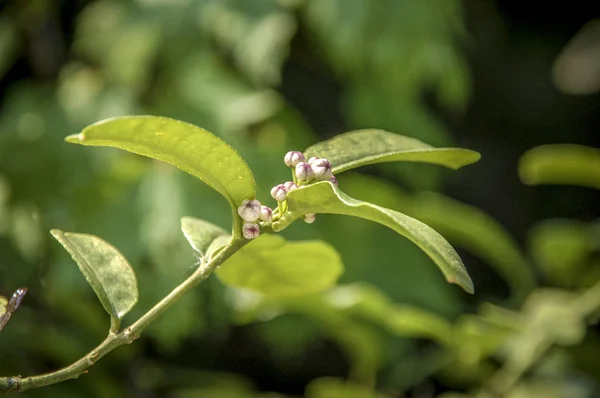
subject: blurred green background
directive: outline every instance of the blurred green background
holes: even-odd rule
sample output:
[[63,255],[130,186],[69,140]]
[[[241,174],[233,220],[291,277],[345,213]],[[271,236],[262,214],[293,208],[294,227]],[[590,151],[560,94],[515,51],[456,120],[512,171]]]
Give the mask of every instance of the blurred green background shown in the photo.
[[[592,323],[600,305],[599,281],[600,209],[598,152],[579,147],[565,162],[575,171],[557,185],[530,187],[519,180],[519,157],[529,149],[545,144],[566,143],[600,147],[599,13],[582,1],[560,2],[533,11],[518,2],[464,0],[176,0],[96,1],[6,0],[0,3],[0,294],[7,296],[20,286],[30,291],[0,337],[0,376],[38,374],[62,367],[81,357],[104,338],[109,321],[75,264],[47,232],[52,228],[98,235],[118,247],[132,263],[139,278],[140,300],[126,322],[145,311],[191,273],[196,260],[180,231],[179,218],[188,214],[228,228],[231,216],[227,203],[207,186],[167,165],[115,150],[71,146],[62,139],[96,121],[118,115],[149,114],[173,117],[201,126],[225,139],[245,157],[257,179],[260,200],[268,203],[271,186],[289,178],[282,155],[348,130],[375,127],[414,137],[436,146],[462,146],[482,152],[482,161],[456,173],[423,164],[381,165],[340,176],[340,187],[352,196],[403,211],[430,224],[456,246],[474,280],[477,294],[469,296],[447,283],[420,249],[384,227],[358,219],[320,214],[315,225],[295,224],[283,233],[289,239],[319,238],[334,244],[347,266],[339,287],[322,295],[276,301],[229,289],[212,277],[151,326],[141,339],[106,356],[84,378],[25,393],[33,397],[372,397],[499,396],[522,397],[600,397],[600,335]],[[522,160],[521,176],[530,185],[549,180],[559,172],[535,179],[536,162]]]

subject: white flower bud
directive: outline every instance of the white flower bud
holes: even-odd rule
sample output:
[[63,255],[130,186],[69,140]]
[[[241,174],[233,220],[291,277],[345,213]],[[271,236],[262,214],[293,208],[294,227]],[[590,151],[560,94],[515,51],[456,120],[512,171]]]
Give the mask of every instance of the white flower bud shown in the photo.
[[300,162],[304,162],[305,158],[303,153],[298,151],[290,151],[285,155],[284,159],[284,163],[289,167],[294,167]]
[[339,184],[338,180],[337,179],[333,174],[329,180],[330,182],[336,186],[340,185]]
[[301,162],[296,165],[295,170],[295,174],[299,181],[308,181],[312,179],[314,173],[312,169],[310,164],[303,162]]
[[242,227],[242,233],[244,238],[249,239],[253,239],[257,238],[260,234],[260,229],[258,224],[252,223],[245,223]]
[[239,216],[246,222],[254,222],[258,220],[260,215],[261,203],[257,200],[244,200],[241,206],[239,206],[238,211]]
[[261,220],[267,223],[270,223],[272,220],[272,209],[268,207],[263,205],[262,207],[261,205],[260,218]]
[[294,183],[295,182],[289,181],[285,183],[284,184],[284,185],[288,193],[299,187]]
[[321,181],[328,180],[332,177],[332,167],[330,163],[327,159],[316,159],[311,163],[311,167],[316,178]]
[[280,184],[274,187],[273,187],[270,193],[273,198],[279,202],[283,201],[286,199],[287,195],[288,192],[286,188],[283,184]]
[[312,165],[312,163],[321,158],[316,157],[312,157],[306,162]]
[[316,214],[306,214],[304,217],[304,221],[309,224],[313,224],[316,219]]

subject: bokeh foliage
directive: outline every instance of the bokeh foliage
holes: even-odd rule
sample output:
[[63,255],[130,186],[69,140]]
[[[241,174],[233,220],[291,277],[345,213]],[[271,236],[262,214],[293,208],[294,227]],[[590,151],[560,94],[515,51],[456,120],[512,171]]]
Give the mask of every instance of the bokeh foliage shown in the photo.
[[[217,193],[170,166],[114,150],[72,147],[62,139],[103,118],[132,114],[151,114],[176,118],[201,126],[225,139],[248,161],[257,179],[258,199],[267,202],[269,187],[290,177],[281,160],[288,149],[301,149],[343,131],[369,127],[399,132],[436,146],[452,145],[452,138],[423,98],[426,93],[439,108],[458,113],[466,106],[471,86],[463,47],[468,40],[461,3],[457,0],[410,1],[312,0],[163,0],[54,2],[39,0],[6,2],[0,9],[0,73],[4,88],[0,110],[0,293],[6,295],[24,285],[30,292],[7,328],[0,333],[0,375],[36,374],[65,365],[80,357],[104,337],[107,317],[75,265],[47,233],[52,228],[99,235],[119,247],[138,274],[140,297],[133,316],[155,303],[191,272],[197,261],[180,231],[179,218],[193,215],[227,228],[232,218],[227,204]],[[298,298],[267,299],[245,291],[226,288],[214,277],[172,308],[134,345],[121,348],[95,365],[87,377],[27,394],[34,396],[124,397],[151,391],[174,397],[276,397],[258,390],[302,393],[311,398],[396,396],[430,379],[443,390],[486,391],[528,371],[527,377],[514,385],[510,396],[589,396],[598,386],[598,335],[586,333],[586,322],[596,314],[598,226],[592,222],[553,220],[532,227],[525,251],[503,226],[482,211],[441,194],[442,189],[460,177],[436,167],[410,164],[380,166],[340,177],[340,184],[351,196],[406,213],[431,225],[457,246],[478,257],[506,281],[511,294],[488,304],[476,308],[455,288],[448,286],[423,252],[384,227],[358,219],[322,214],[314,225],[295,225],[283,234],[288,239],[323,239],[340,251],[346,270],[340,286],[326,293]],[[331,75],[338,88],[335,104],[325,104],[317,86],[312,97],[298,91],[306,75]],[[308,114],[323,106],[332,113],[323,118],[341,121],[317,126]]]

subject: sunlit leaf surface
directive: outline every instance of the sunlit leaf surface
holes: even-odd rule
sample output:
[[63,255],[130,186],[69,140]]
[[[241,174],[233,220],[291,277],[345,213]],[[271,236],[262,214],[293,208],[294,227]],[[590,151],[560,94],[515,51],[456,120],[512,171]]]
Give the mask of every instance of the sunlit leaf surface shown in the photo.
[[315,156],[328,159],[332,164],[334,174],[366,165],[387,162],[396,162],[400,161],[429,163],[447,167],[453,169],[457,169],[475,162],[480,159],[480,153],[471,150],[459,148],[435,148],[416,139],[377,129],[367,129],[354,131],[342,134],[325,141],[316,144],[306,149],[305,154],[308,158]]
[[335,284],[343,269],[341,258],[335,249],[325,242],[315,240],[311,241],[289,242],[277,235],[263,235],[247,245],[225,262],[217,271],[218,277],[225,283],[233,286],[253,289],[267,295],[286,296],[319,292],[328,288]]
[[[227,198],[233,209],[237,209],[244,199],[253,199],[256,194],[254,178],[246,163],[234,149],[215,135],[199,127],[180,121],[164,117],[146,116],[129,116],[105,120],[87,127],[79,134],[67,137],[67,142],[91,146],[108,146],[122,149],[169,163],[200,179]],[[238,223],[238,217],[233,218]]]
[[113,318],[120,319],[134,306],[138,299],[137,279],[132,268],[123,255],[114,247],[105,241],[93,235],[65,232],[55,229],[50,232],[68,252],[79,267],[88,282],[95,292],[105,309]]

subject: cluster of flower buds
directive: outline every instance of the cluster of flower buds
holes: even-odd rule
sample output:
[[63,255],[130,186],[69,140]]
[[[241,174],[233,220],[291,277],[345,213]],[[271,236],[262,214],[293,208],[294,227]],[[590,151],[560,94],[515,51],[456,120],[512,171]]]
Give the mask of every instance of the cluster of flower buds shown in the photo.
[[[333,176],[331,163],[327,159],[323,158],[311,157],[307,162],[304,153],[297,151],[289,151],[284,158],[284,163],[289,167],[293,169],[295,179],[298,183],[290,181],[273,187],[271,191],[271,196],[279,202],[286,200],[288,193],[298,188],[298,185],[304,185],[313,181],[329,181],[337,186],[338,182],[335,176]],[[312,223],[315,221],[315,214],[309,214],[304,217],[305,222]]]
[[331,163],[327,159],[323,158],[311,157],[307,162],[303,153],[298,151],[289,151],[284,158],[284,163],[289,167],[294,169],[294,174],[296,178],[301,185],[309,182],[313,179],[317,181],[329,181],[337,185],[338,183],[337,179],[333,176]]
[[[327,159],[314,157],[310,158],[307,162],[303,153],[298,151],[289,151],[284,158],[284,163],[294,171],[294,181],[288,181],[282,184],[277,185],[271,189],[270,194],[278,203],[279,212],[286,208],[281,205],[287,198],[288,194],[300,185],[308,184],[312,181],[329,181],[338,186],[337,178],[333,176],[331,163]],[[273,220],[273,210],[254,199],[255,200],[244,200],[238,210],[239,215],[244,221],[242,228],[242,235],[247,239],[254,239],[260,235],[260,221],[265,225],[269,225]],[[313,223],[316,218],[316,214],[308,214],[304,216],[304,221],[308,223]]]
[[272,209],[263,205],[257,200],[244,200],[238,210],[238,214],[245,222],[242,227],[242,233],[245,239],[254,239],[260,235],[260,227],[257,221],[263,221],[266,225],[272,222]]

